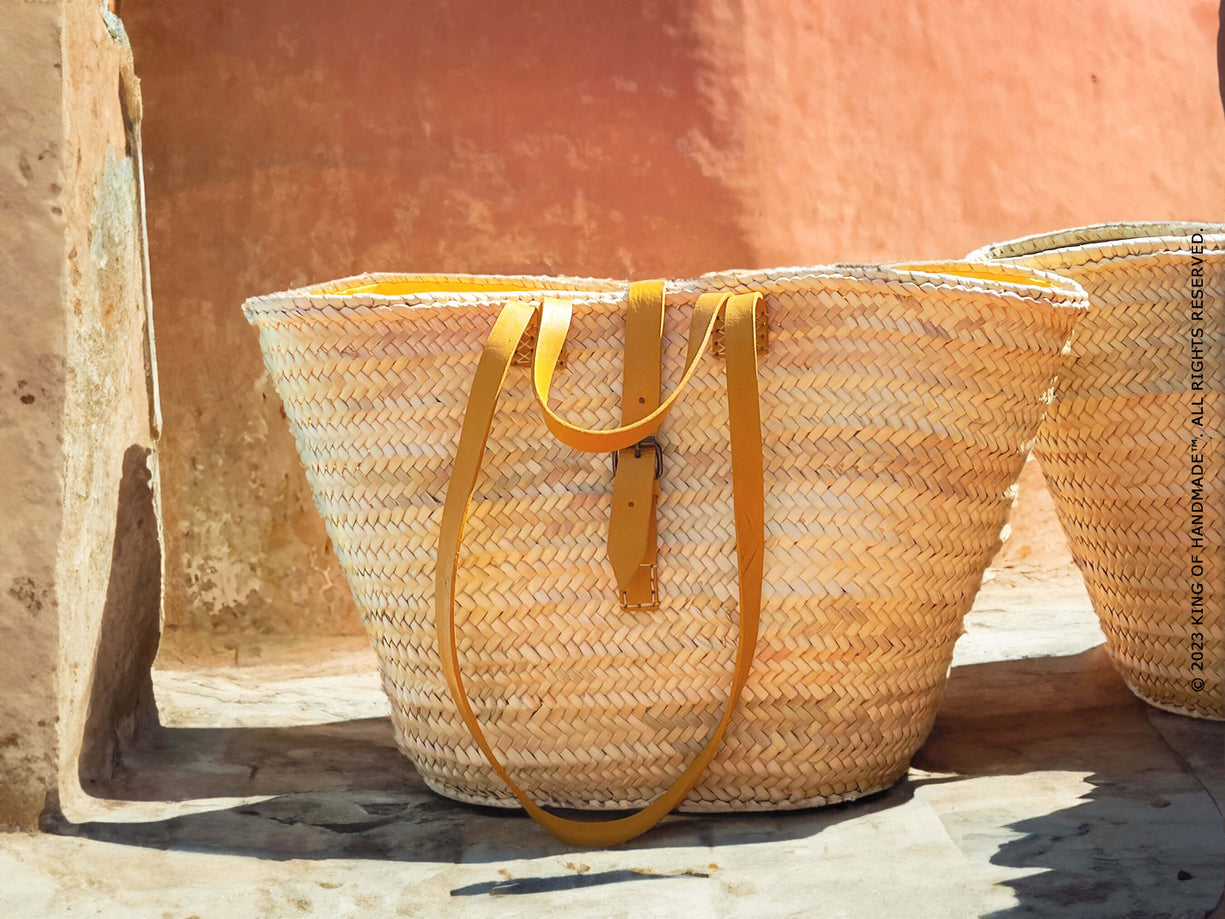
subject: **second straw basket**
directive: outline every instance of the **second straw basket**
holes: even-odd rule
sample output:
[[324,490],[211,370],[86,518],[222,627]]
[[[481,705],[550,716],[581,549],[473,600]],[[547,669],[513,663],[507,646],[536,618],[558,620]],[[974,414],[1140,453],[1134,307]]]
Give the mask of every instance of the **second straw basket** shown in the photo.
[[[932,726],[962,622],[998,544],[1019,472],[1043,416],[1071,329],[1086,303],[1081,288],[1065,279],[1023,268],[941,263],[785,270],[633,284],[549,278],[369,276],[249,300],[245,307],[284,405],[310,484],[378,656],[398,742],[432,789],[460,801],[526,808],[550,830],[573,844],[608,844],[640,833],[678,804],[688,811],[764,810],[835,803],[884,789],[901,777]],[[537,806],[646,810],[611,823],[564,820]]]
[[1056,271],[1083,284],[1092,306],[1074,333],[1071,364],[1058,383],[1052,412],[1035,447],[1063,528],[1106,635],[1108,653],[1133,692],[1156,707],[1187,715],[1225,720],[1225,478],[1223,360],[1225,356],[1225,226],[1199,223],[1135,223],[1091,226],[989,246],[970,256]]

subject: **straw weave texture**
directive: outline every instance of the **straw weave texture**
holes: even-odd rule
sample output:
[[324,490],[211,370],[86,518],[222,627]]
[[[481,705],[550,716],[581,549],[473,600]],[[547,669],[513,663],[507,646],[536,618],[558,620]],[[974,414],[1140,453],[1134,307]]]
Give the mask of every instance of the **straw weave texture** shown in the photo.
[[[979,249],[971,258],[997,259],[1058,272],[1083,284],[1092,305],[1073,336],[1071,364],[1057,386],[1055,405],[1035,447],[1060,520],[1106,635],[1108,653],[1134,693],[1157,707],[1188,715],[1225,720],[1225,482],[1223,358],[1225,351],[1225,227],[1208,223],[1101,224]],[[1198,257],[1202,271],[1202,318],[1195,318],[1194,272]],[[1194,379],[1192,343],[1199,341],[1204,362],[1201,381]],[[1193,252],[1192,233],[1203,234],[1202,254]],[[1193,606],[1195,583],[1203,586],[1203,606]],[[1192,504],[1197,485],[1202,488],[1200,515]],[[1196,474],[1193,457],[1200,456],[1202,471]]]
[[[664,345],[665,392],[684,364],[686,324],[698,293],[712,290],[761,291],[769,317],[769,352],[760,358],[766,518],[762,622],[753,670],[720,752],[682,809],[697,811],[790,808],[837,802],[895,783],[932,726],[961,624],[999,542],[1019,472],[1049,403],[1051,388],[1085,295],[1073,282],[1024,270],[978,266],[986,281],[924,270],[839,266],[711,276],[669,284]],[[709,355],[658,435],[666,455],[659,508],[659,611],[622,610],[604,547],[613,479],[609,456],[578,453],[552,439],[541,420],[526,368],[511,367],[469,519],[456,586],[460,660],[474,710],[510,773],[542,804],[588,808],[641,807],[678,775],[718,723],[733,669],[737,594],[724,364]],[[328,293],[358,284],[351,280],[247,301],[315,497],[379,658],[398,743],[433,789],[461,801],[511,806],[516,803],[467,734],[442,677],[433,625],[434,569],[439,520],[473,371],[497,312],[510,298],[538,302],[542,293],[497,293],[499,282],[573,298],[575,316],[554,388],[557,409],[574,424],[615,427],[619,412],[626,286],[613,282],[469,278],[488,292],[396,295]],[[385,283],[421,279],[384,275]]]

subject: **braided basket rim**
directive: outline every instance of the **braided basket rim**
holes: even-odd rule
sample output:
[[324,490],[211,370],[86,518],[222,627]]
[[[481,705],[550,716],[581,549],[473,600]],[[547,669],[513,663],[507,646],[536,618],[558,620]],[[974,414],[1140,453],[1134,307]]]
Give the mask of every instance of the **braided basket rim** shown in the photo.
[[1186,251],[1188,238],[1195,232],[1204,235],[1206,251],[1210,240],[1214,249],[1225,248],[1225,224],[1212,221],[1125,221],[1094,224],[1025,236],[980,247],[965,256],[968,261],[1002,260],[1044,256],[1043,267],[1054,270],[1096,262],[1143,255]]
[[[561,297],[582,304],[626,302],[629,288],[628,281],[558,276],[385,273],[378,271],[249,298],[242,306],[247,320],[254,323],[279,315],[318,311],[336,316],[383,307],[434,308],[460,305],[487,306],[504,303],[510,297],[536,303],[543,297]],[[975,293],[992,292],[1063,308],[1085,309],[1087,296],[1078,282],[1051,271],[1025,266],[992,266],[967,260],[912,260],[885,264],[809,266],[719,271],[688,279],[668,280],[669,294],[694,294],[751,287],[767,294],[799,285],[819,284],[825,286],[891,283],[914,289],[962,290]],[[363,284],[426,283],[432,282],[489,285],[488,291],[427,291],[391,294],[369,292],[341,293],[347,288]],[[999,278],[969,276],[955,272],[957,268],[1000,274]],[[503,282],[517,285],[514,290],[496,289]],[[1033,284],[1016,278],[1032,278]]]

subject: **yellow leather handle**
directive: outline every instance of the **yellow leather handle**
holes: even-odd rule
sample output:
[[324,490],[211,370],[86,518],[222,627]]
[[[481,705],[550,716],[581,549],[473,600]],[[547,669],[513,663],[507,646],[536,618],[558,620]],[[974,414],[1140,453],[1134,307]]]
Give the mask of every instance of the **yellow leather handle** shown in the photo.
[[611,452],[629,447],[655,432],[696,372],[698,358],[709,350],[718,318],[731,295],[723,293],[709,293],[699,296],[690,323],[687,360],[681,379],[672,392],[655,410],[632,422],[615,428],[602,430],[581,428],[570,424],[556,414],[548,404],[552,381],[569,328],[572,312],[571,303],[558,299],[544,299],[540,327],[533,364],[533,388],[547,427],[559,440],[575,449],[587,452]]
[[[494,324],[474,377],[441,520],[436,571],[435,620],[442,667],[451,695],[468,729],[489,763],[535,820],[566,843],[585,846],[613,845],[641,835],[676,807],[696,784],[719,747],[749,673],[755,650],[760,615],[764,530],[764,507],[760,414],[758,402],[755,312],[761,295],[716,295],[706,300],[710,317],[698,353],[708,346],[713,319],[725,313],[726,372],[732,459],[739,600],[739,630],[731,689],[723,715],[706,744],[680,776],[652,803],[632,816],[606,821],[580,821],[554,816],[535,804],[503,767],[485,737],[468,699],[460,670],[454,621],[455,581],[467,512],[483,460],[495,408],[516,348],[535,311],[531,304],[508,303]],[[691,336],[690,365],[696,360]]]

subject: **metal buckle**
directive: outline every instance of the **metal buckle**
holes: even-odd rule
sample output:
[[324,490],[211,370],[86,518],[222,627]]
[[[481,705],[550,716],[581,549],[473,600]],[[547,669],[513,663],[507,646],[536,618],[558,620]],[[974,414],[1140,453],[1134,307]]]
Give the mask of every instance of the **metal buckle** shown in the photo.
[[[644,449],[649,448],[654,451],[655,461],[655,479],[662,478],[663,468],[663,458],[662,447],[653,434],[632,445],[635,458],[641,458]],[[620,451],[616,451],[612,454],[612,468],[615,475],[618,468]]]

